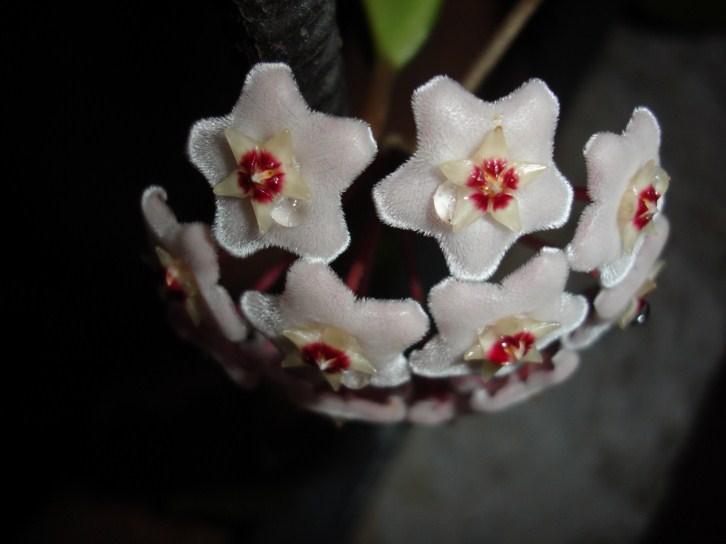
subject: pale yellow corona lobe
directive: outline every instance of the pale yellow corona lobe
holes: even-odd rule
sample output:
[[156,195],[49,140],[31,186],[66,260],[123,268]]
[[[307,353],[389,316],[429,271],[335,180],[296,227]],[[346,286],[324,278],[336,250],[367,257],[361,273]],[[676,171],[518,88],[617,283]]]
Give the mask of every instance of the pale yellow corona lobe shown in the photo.
[[[478,219],[487,216],[514,232],[520,232],[522,228],[518,201],[516,197],[517,192],[537,178],[548,167],[545,165],[520,161],[512,162],[509,158],[509,151],[500,118],[498,124],[485,138],[481,145],[471,158],[448,161],[440,164],[439,168],[445,179],[443,186],[434,196],[437,212],[441,218],[449,223],[455,233],[470,225]],[[442,200],[453,192],[446,184],[455,186],[455,203],[452,211]]]
[[238,167],[213,188],[213,192],[220,196],[240,198],[250,198],[252,207],[261,234],[265,234],[275,222],[272,212],[282,199],[306,200],[311,198],[311,192],[302,178],[294,160],[292,149],[292,137],[289,129],[285,129],[263,143],[258,142],[243,133],[228,127],[225,131],[225,136]]

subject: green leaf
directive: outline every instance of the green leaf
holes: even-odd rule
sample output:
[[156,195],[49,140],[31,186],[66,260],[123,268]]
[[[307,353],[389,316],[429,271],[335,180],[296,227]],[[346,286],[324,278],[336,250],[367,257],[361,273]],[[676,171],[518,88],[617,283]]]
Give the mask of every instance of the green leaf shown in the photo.
[[378,54],[385,59],[396,69],[400,69],[413,59],[425,42],[434,26],[442,4],[443,0],[363,0],[373,38]]

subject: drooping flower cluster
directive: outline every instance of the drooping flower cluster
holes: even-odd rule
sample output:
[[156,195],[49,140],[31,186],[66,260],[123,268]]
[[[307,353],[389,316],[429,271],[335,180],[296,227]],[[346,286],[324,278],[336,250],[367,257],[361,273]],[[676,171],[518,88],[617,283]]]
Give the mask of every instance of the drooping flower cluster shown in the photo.
[[[662,213],[669,178],[659,163],[659,128],[651,112],[639,107],[622,135],[595,134],[585,148],[590,204],[584,211],[572,241],[564,250],[545,246],[498,282],[490,281],[510,248],[523,236],[567,224],[574,191],[553,162],[553,146],[559,103],[543,81],[533,79],[497,102],[484,102],[444,76],[435,78],[414,92],[413,107],[418,133],[418,149],[408,161],[374,185],[372,193],[376,216],[385,224],[436,238],[451,274],[430,289],[427,301],[364,298],[358,281],[361,266],[370,268],[370,246],[367,261],[353,260],[346,283],[333,262],[351,243],[340,197],[372,162],[378,148],[366,123],[311,111],[301,96],[288,66],[262,63],[248,73],[240,98],[228,116],[199,121],[191,130],[188,147],[190,160],[206,178],[217,206],[213,225],[179,224],[166,203],[165,191],[151,186],[142,196],[142,210],[149,234],[151,253],[163,278],[170,319],[178,333],[215,359],[240,386],[253,387],[263,379],[285,392],[298,406],[339,419],[437,424],[466,412],[502,410],[566,379],[578,366],[579,351],[612,326],[640,319],[662,264],[658,259],[668,237],[668,223]],[[239,263],[273,246],[288,254],[272,271],[287,272],[283,291],[270,290],[277,282],[262,270],[261,279],[244,285],[236,304],[221,281],[219,253]],[[602,288],[594,300],[564,291],[570,271],[596,273]]]

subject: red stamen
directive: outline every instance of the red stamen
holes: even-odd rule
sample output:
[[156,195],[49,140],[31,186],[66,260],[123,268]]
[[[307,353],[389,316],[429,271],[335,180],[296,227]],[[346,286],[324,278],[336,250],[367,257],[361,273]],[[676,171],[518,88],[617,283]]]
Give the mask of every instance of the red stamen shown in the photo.
[[184,291],[181,279],[179,276],[179,271],[172,265],[167,268],[165,272],[165,282],[169,290],[175,292],[182,292]]
[[[284,172],[281,168],[281,162],[277,160],[275,156],[265,150],[259,151],[255,148],[248,152],[241,158],[237,175],[239,186],[245,193],[250,194],[252,199],[261,203],[273,202],[283,189],[284,179]],[[258,174],[267,176],[264,180],[255,182],[252,177]]]
[[509,194],[505,193],[500,193],[493,197],[493,202],[492,206],[494,210],[499,210],[507,207],[513,198],[513,196]]
[[484,160],[482,164],[482,168],[486,174],[493,178],[497,178],[503,173],[507,163],[507,161],[503,159],[495,158]]
[[478,191],[469,196],[477,208],[484,212],[489,211],[490,205],[493,210],[499,210],[507,207],[511,201],[513,197],[510,193],[518,188],[519,176],[514,168],[506,168],[507,161],[499,158],[485,159],[480,166],[474,166],[467,180],[466,185]]
[[508,189],[512,191],[518,189],[519,178],[518,174],[514,168],[510,168],[504,172],[502,179],[503,185]]
[[639,195],[638,207],[635,215],[633,219],[633,223],[638,230],[642,230],[652,219],[656,211],[655,206],[661,196],[655,189],[653,185],[649,185],[646,189],[642,191]]
[[536,339],[529,331],[523,331],[514,335],[501,336],[498,342],[493,345],[489,350],[486,357],[493,363],[497,365],[502,366],[516,362],[526,355],[534,344]]
[[316,342],[305,345],[301,350],[302,361],[319,369],[323,363],[324,365],[323,371],[327,373],[338,373],[348,369],[350,366],[350,361],[346,353],[322,342]]
[[474,203],[477,208],[484,212],[486,212],[488,209],[490,199],[488,195],[482,192],[477,192],[470,195],[469,197]]

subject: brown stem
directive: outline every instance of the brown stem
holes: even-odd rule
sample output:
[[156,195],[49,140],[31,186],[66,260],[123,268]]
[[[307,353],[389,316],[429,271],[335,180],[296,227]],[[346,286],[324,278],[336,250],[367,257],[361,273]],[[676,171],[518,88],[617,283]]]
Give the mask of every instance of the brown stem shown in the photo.
[[508,14],[493,36],[481,52],[468,73],[462,80],[463,86],[472,93],[476,91],[501,59],[510,46],[521,31],[529,19],[539,6],[543,0],[519,0]]
[[237,35],[240,50],[250,65],[260,62],[283,62],[291,68],[301,92],[312,109],[338,115],[345,115],[347,109],[343,59],[336,16],[337,2],[333,0],[298,0],[294,2],[287,0],[232,0],[236,18],[241,32]]
[[386,127],[394,81],[396,76],[396,71],[385,59],[378,57],[373,68],[372,77],[363,113],[363,118],[370,124],[373,136],[377,141],[381,136]]

